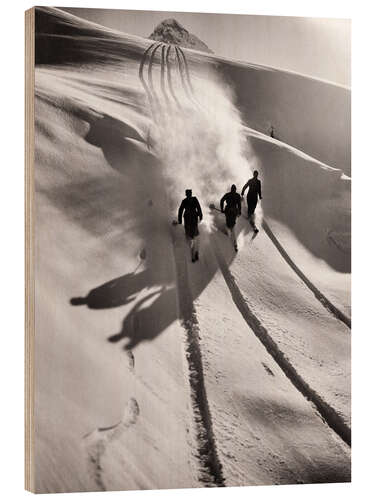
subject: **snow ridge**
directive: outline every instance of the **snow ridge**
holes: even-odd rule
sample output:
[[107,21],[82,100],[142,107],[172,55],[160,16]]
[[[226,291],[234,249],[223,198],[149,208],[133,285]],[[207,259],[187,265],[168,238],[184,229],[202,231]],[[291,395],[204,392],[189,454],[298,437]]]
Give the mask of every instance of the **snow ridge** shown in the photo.
[[291,382],[301,393],[305,398],[313,403],[323,419],[332,429],[347,445],[351,446],[351,430],[342,417],[315,391],[308,385],[298,373],[294,367],[272,338],[265,327],[261,323],[257,317],[251,311],[237,284],[220,251],[217,243],[214,238],[213,247],[218,264],[235,304],[250,328],[259,339],[269,353],[280,367]]

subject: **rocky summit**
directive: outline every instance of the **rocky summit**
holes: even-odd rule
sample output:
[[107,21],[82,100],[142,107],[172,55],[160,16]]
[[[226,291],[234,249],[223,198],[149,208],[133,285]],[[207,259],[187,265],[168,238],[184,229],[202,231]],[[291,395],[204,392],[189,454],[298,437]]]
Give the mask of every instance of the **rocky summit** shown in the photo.
[[156,41],[178,45],[183,47],[205,52],[213,53],[204,42],[201,41],[198,37],[193,34],[188,32],[179,22],[172,18],[171,19],[167,19],[158,24],[149,38]]

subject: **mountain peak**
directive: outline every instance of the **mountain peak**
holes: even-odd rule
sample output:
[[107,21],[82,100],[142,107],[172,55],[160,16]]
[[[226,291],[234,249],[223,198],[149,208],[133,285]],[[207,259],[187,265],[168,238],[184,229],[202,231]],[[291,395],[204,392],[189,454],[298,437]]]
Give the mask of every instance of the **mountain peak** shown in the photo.
[[158,24],[149,38],[156,41],[160,41],[166,43],[171,43],[183,47],[210,53],[212,52],[205,43],[201,41],[198,37],[188,31],[174,18],[168,18]]

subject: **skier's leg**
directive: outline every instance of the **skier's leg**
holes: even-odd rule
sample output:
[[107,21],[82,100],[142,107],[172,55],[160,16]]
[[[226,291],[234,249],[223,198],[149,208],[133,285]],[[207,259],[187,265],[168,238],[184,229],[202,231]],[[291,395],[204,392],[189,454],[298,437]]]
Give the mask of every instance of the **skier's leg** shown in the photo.
[[192,262],[194,262],[199,259],[199,236],[196,236],[190,240],[191,256]]
[[233,226],[232,231],[232,240],[234,248],[237,252],[238,249],[237,244],[236,233],[235,226]]
[[193,263],[195,260],[195,239],[193,238],[191,238],[190,241],[191,257]]
[[248,208],[248,216],[249,224],[253,227],[254,222],[253,220],[254,212],[251,205],[249,203]]
[[230,236],[230,232],[228,219],[228,215],[226,212],[225,215],[226,222],[224,230],[226,235],[229,237]]
[[248,213],[249,223],[255,232],[258,232],[258,230],[255,224],[255,211],[257,203],[257,200],[249,198],[247,199],[248,205]]
[[235,226],[234,226],[230,228],[230,239],[233,245],[235,250],[237,251],[238,248],[237,247],[236,235]]
[[250,218],[249,221],[250,221],[250,225],[251,225],[255,233],[258,233],[259,231],[259,230],[256,225],[255,222],[255,213],[253,213]]
[[197,235],[194,239],[195,244],[194,245],[194,254],[195,260],[198,260],[199,258],[199,236]]

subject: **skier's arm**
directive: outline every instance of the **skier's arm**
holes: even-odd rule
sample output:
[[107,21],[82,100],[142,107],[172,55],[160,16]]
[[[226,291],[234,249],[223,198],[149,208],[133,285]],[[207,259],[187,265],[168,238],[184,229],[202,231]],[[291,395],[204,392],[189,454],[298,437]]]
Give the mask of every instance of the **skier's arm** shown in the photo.
[[261,188],[261,182],[262,181],[258,180],[258,189],[259,199],[262,199]]
[[238,212],[238,216],[242,215],[241,214],[241,199],[242,198],[238,197],[237,206]]
[[178,223],[181,224],[182,224],[182,217],[184,209],[184,202],[183,200],[179,208],[178,213]]
[[220,209],[222,213],[224,210],[224,203],[226,198],[226,194],[221,198],[220,203]]
[[243,187],[242,189],[241,196],[244,196],[244,193],[249,184],[249,180]]
[[196,206],[199,218],[200,218],[200,221],[202,221],[203,216],[202,212],[201,207],[197,198],[196,199]]

